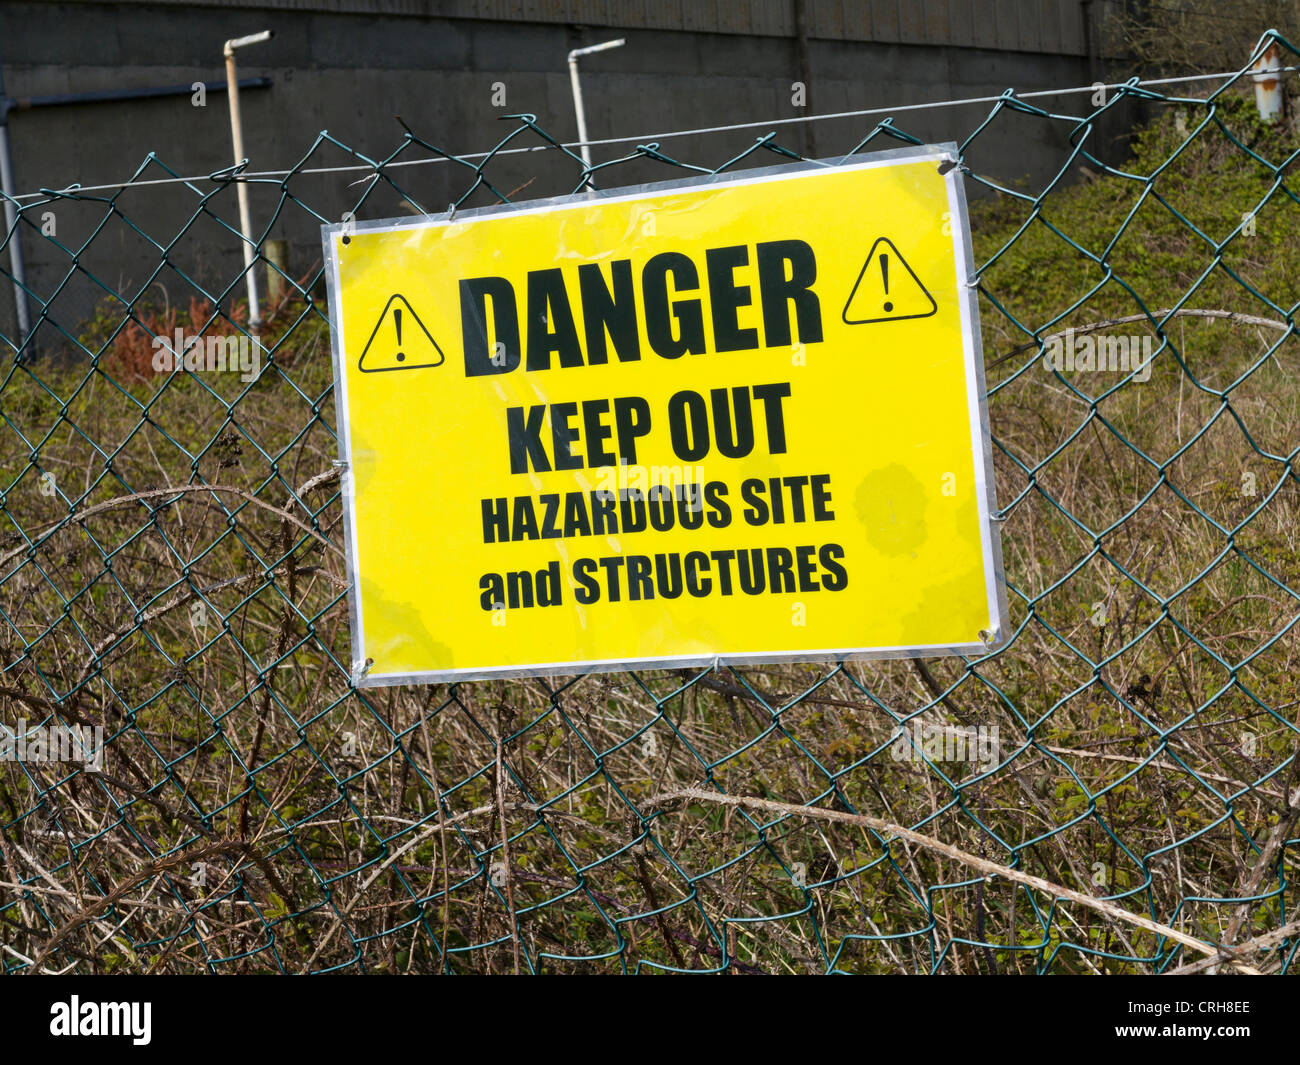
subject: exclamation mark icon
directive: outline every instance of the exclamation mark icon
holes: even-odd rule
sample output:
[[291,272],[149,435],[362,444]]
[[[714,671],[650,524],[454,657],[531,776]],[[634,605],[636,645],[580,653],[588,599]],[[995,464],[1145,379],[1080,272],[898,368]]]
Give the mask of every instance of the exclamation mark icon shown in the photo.
[[417,310],[402,294],[394,293],[375,316],[373,329],[357,364],[359,371],[367,374],[385,371],[410,370],[443,365],[445,356]]
[[[844,324],[853,325],[881,322],[897,323],[904,320],[925,318],[937,313],[937,305],[906,255],[886,237],[881,236],[872,243],[847,299],[842,314]],[[937,264],[927,263],[925,269],[937,269]]]

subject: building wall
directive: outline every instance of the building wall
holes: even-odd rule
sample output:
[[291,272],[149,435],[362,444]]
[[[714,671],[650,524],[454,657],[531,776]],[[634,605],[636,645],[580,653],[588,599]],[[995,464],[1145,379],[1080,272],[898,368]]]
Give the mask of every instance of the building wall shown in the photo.
[[154,0],[154,5],[188,8],[235,8],[512,22],[780,37],[795,36],[801,17],[810,36],[822,39],[918,45],[953,45],[1056,55],[1085,55],[1088,50],[1087,3],[1080,0],[703,0],[261,0],[255,4],[219,0]]
[[[0,57],[9,96],[20,97],[223,80],[222,41],[270,28],[274,40],[240,52],[240,76],[267,75],[274,85],[241,94],[247,155],[254,171],[286,169],[308,156],[311,167],[344,165],[358,160],[326,141],[313,148],[319,130],[374,159],[384,158],[403,142],[397,114],[421,137],[454,154],[484,150],[511,128],[502,114],[530,112],[547,131],[566,140],[576,136],[566,58],[569,49],[625,35],[626,47],[583,60],[589,135],[657,139],[664,154],[713,167],[751,147],[762,128],[679,138],[654,137],[667,131],[859,109],[1086,84],[1096,76],[1084,4],[1062,0],[926,1],[746,0],[263,0],[258,4],[157,0],[151,3],[11,2],[0,8]],[[143,165],[142,178],[205,175],[233,164],[225,94],[212,92],[200,108],[187,96],[18,110],[9,119],[18,191],[125,181]],[[194,210],[195,196],[175,187],[149,186],[122,191],[114,204],[60,202],[52,206],[59,240],[74,250],[107,218],[54,307],[61,323],[87,317],[106,294],[82,274],[87,270],[116,291],[179,294],[186,286],[175,270],[218,291],[239,273],[239,243],[217,220],[236,225],[235,197],[225,191],[178,240]],[[319,257],[319,214],[334,221],[356,203],[358,174],[295,177],[285,194],[277,178],[253,186],[253,225],[290,242],[292,268],[305,273]],[[1039,187],[1057,173],[1068,145],[1069,124],[1007,115],[972,145],[968,159],[982,174]],[[499,189],[530,198],[573,190],[576,169],[553,152],[502,157],[487,172]],[[776,127],[777,141],[797,151],[827,156],[850,150],[880,116]],[[474,176],[464,167],[443,164],[403,170],[397,179],[421,208],[443,211]],[[965,138],[990,108],[982,104],[897,114],[897,125],[927,142]],[[70,269],[72,259],[31,236],[26,241],[30,284],[43,294],[53,292]],[[639,161],[616,169],[613,185],[664,179],[680,172],[658,163]],[[414,209],[386,191],[369,201],[358,217],[381,217]],[[12,336],[9,286],[0,287],[0,329]],[[595,147],[597,163],[626,153],[633,145]],[[808,82],[807,107],[792,105],[792,83]],[[1078,108],[1080,97],[1043,100],[1044,106]],[[170,246],[168,265],[154,277],[161,256],[156,245]],[[765,151],[750,158],[758,165],[780,161]],[[505,107],[493,106],[497,87],[505,89]],[[491,202],[483,190],[470,203]]]

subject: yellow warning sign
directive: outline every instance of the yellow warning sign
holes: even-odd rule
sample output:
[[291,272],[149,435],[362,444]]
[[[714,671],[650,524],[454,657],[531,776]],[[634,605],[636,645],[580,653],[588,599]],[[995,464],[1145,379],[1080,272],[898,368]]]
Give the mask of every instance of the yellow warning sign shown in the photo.
[[983,652],[1000,642],[1006,622],[967,223],[960,171],[946,145],[732,174],[472,212],[325,227],[350,570],[354,680],[364,685],[645,667]]

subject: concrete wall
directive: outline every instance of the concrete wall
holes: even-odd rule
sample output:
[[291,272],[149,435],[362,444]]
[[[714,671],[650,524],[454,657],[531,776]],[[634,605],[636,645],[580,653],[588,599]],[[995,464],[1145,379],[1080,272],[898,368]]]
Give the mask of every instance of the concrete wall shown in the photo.
[[[240,75],[272,77],[273,87],[242,93],[247,154],[255,171],[353,164],[356,156],[317,138],[318,130],[373,158],[384,158],[402,143],[399,114],[419,136],[454,154],[484,150],[514,127],[502,114],[529,111],[557,138],[574,139],[575,123],[565,60],[568,49],[624,35],[626,47],[587,59],[583,67],[590,136],[651,136],[665,131],[840,111],[1087,84],[1100,68],[1090,56],[1082,4],[1053,0],[858,3],[853,0],[674,0],[531,0],[378,0],[267,0],[259,4],[158,1],[138,4],[10,2],[0,9],[0,56],[9,96],[18,97],[222,80],[222,41],[269,27],[276,37],[240,53]],[[106,296],[86,275],[117,291],[188,299],[188,277],[220,292],[240,272],[239,243],[221,224],[236,226],[235,195],[219,190],[193,225],[198,196],[186,187],[160,185],[94,193],[105,201],[49,204],[58,240],[74,251],[102,225],[77,261],[29,232],[26,241],[30,284],[45,296],[72,275],[50,312],[70,332]],[[209,174],[233,163],[225,94],[213,92],[201,108],[188,97],[38,108],[9,115],[18,191],[126,181],[143,165],[142,179]],[[291,243],[291,266],[305,274],[319,257],[319,217],[335,220],[357,203],[359,173],[272,179],[253,187],[253,225]],[[1007,115],[972,146],[968,159],[981,174],[1040,187],[1062,165],[1070,125]],[[499,158],[486,171],[497,188],[527,198],[572,191],[579,171],[552,151]],[[879,119],[854,118],[775,128],[779,144],[827,157],[853,148]],[[444,163],[392,172],[404,191],[428,210],[443,210],[470,187],[472,171]],[[711,168],[746,150],[766,128],[659,140],[661,152]],[[923,140],[963,139],[988,112],[988,104],[898,113],[895,124]],[[661,180],[683,172],[640,159],[612,170],[607,185]],[[413,210],[396,195],[379,188],[357,216],[382,217]],[[13,336],[8,285],[0,295],[0,331]],[[1055,109],[1078,110],[1085,102],[1077,96],[1042,101]],[[791,85],[808,81],[808,107],[793,106]],[[628,145],[595,148],[597,163],[626,153]],[[780,160],[762,151],[750,159],[760,166]],[[505,107],[493,106],[497,83],[505,88]],[[205,193],[221,187],[204,178],[194,184]],[[492,202],[481,189],[468,205]]]

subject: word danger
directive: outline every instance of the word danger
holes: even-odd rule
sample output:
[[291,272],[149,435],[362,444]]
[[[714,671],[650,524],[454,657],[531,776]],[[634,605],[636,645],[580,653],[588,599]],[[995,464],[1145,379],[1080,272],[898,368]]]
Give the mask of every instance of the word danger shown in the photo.
[[[641,267],[638,286],[630,258],[610,261],[608,277],[600,263],[583,263],[576,268],[576,294],[570,287],[572,276],[556,266],[527,272],[522,333],[519,294],[509,278],[494,276],[464,279],[458,283],[466,377],[511,373],[522,364],[524,372],[607,364],[611,345],[621,363],[642,359],[641,330],[655,355],[672,360],[688,354],[757,350],[760,346],[759,328],[740,326],[739,311],[755,302],[752,287],[737,280],[736,272],[750,267],[750,247],[740,245],[706,249],[702,265],[680,251],[653,254]],[[789,347],[794,341],[790,320],[793,312],[799,343],[817,343],[823,340],[820,300],[812,288],[818,272],[812,247],[800,239],[756,243],[753,253],[763,329],[762,346]],[[708,318],[701,297],[689,295],[708,287]],[[582,332],[573,313],[575,305],[581,308]]]
[[[571,568],[574,601],[585,605],[600,602],[632,602],[679,598],[684,594],[692,597],[804,593],[843,590],[849,584],[842,546],[833,542],[819,545],[657,553],[652,556],[639,554],[577,558]],[[480,606],[486,611],[562,605],[561,564],[556,560],[535,573],[527,571],[484,575],[480,582]]]

